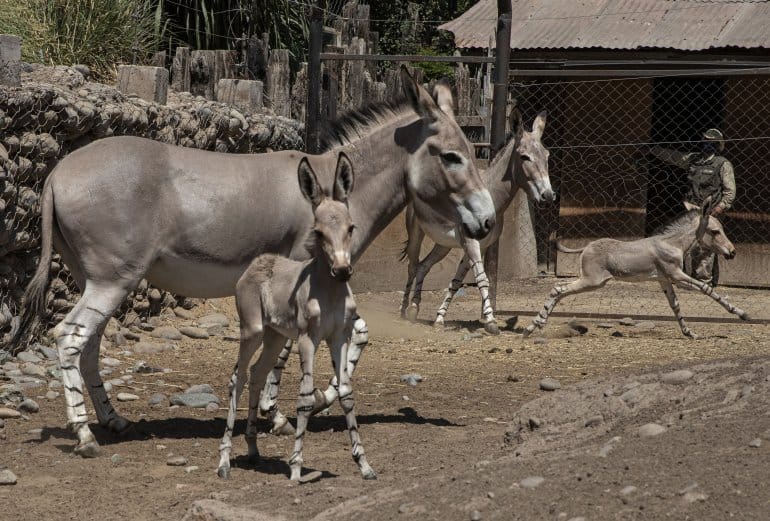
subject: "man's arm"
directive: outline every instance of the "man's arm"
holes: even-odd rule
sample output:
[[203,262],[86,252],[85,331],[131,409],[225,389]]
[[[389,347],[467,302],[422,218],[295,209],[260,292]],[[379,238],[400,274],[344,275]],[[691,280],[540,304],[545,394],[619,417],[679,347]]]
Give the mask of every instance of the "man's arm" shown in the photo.
[[686,170],[689,165],[693,153],[685,153],[655,145],[650,149],[650,153],[657,158],[665,162]]
[[717,207],[718,209],[717,213],[720,213],[731,208],[735,198],[736,190],[734,175],[734,170],[732,165],[729,161],[725,161],[722,165],[720,172],[722,187],[722,197]]

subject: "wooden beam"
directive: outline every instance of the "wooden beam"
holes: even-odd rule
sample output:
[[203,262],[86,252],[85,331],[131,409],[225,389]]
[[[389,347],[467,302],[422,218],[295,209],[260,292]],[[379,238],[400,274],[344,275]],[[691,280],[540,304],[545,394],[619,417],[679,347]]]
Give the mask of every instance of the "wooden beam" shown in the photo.
[[320,142],[321,73],[321,53],[323,42],[323,14],[326,4],[326,0],[316,0],[315,5],[311,8],[310,27],[307,96],[305,130],[305,148],[308,153],[318,153]]
[[417,55],[375,55],[369,54],[365,55],[353,54],[321,53],[320,58],[323,60],[365,61],[427,62],[467,63],[494,63],[494,58],[483,56],[439,56]]

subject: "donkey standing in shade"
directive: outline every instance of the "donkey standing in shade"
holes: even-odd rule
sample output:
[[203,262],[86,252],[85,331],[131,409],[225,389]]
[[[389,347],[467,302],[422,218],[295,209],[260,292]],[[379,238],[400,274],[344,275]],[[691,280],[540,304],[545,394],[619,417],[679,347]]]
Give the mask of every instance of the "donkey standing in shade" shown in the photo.
[[[333,124],[323,153],[314,157],[293,150],[262,154],[224,154],[180,147],[135,137],[112,137],[96,141],[64,157],[45,181],[41,197],[42,245],[40,263],[26,291],[22,324],[11,341],[15,346],[44,309],[53,247],[60,252],[83,295],[53,332],[59,353],[68,425],[78,437],[75,453],[88,458],[99,454],[99,445],[89,427],[84,394],[89,393],[100,424],[118,435],[130,427],[130,422],[116,413],[105,390],[98,369],[99,342],[108,320],[143,277],[159,288],[190,297],[211,298],[233,296],[237,282],[253,258],[264,253],[277,253],[300,261],[310,258],[304,243],[315,219],[294,177],[301,159],[308,158],[325,187],[329,185],[341,149],[358,168],[358,188],[349,201],[350,213],[358,227],[352,238],[351,254],[353,262],[409,201],[422,201],[478,239],[488,234],[496,218],[491,198],[473,164],[470,144],[453,118],[443,112],[428,93],[402,68],[401,78],[406,100],[378,104],[356,111]],[[354,347],[367,342],[366,323],[359,318],[354,322]],[[275,406],[277,387],[270,392],[271,414],[279,429],[288,423]],[[324,396],[337,396],[332,386]]]
[[[534,121],[531,132],[524,130],[521,115],[516,108],[511,113],[510,127],[513,134],[506,146],[497,156],[482,176],[491,194],[496,212],[496,225],[482,241],[468,236],[454,224],[417,202],[407,207],[407,241],[403,256],[408,259],[408,276],[401,308],[401,316],[415,322],[419,311],[423,281],[433,266],[440,261],[454,248],[463,248],[465,253],[447,290],[443,301],[437,312],[434,326],[442,327],[448,307],[455,294],[461,287],[468,270],[472,267],[482,302],[481,320],[486,331],[492,334],[499,333],[489,296],[489,282],[483,266],[483,255],[487,248],[499,238],[503,227],[503,216],[519,189],[524,189],[529,197],[536,201],[553,201],[554,194],[551,188],[548,170],[548,150],[543,146],[541,139],[546,121],[546,112],[541,112]],[[418,263],[421,245],[426,234],[436,243],[429,254]],[[410,305],[409,300],[414,281],[414,290]],[[451,113],[451,106],[443,109]]]
[[568,284],[554,286],[543,308],[530,326],[525,329],[524,336],[529,336],[535,329],[544,327],[549,316],[556,304],[566,296],[602,288],[612,278],[633,282],[658,280],[676,317],[682,332],[685,336],[695,339],[697,335],[687,326],[680,312],[680,307],[672,283],[691,289],[696,289],[715,300],[729,312],[737,315],[745,321],[749,318],[746,312],[732,305],[714,291],[710,285],[689,276],[683,270],[684,256],[695,246],[722,255],[727,259],[732,259],[737,254],[734,246],[726,236],[721,223],[714,217],[710,215],[711,205],[708,199],[700,209],[688,202],[684,203],[687,211],[653,236],[633,241],[621,241],[608,238],[598,239],[579,249],[570,249],[557,244],[559,250],[566,253],[581,253],[580,262],[581,269],[580,278]]
[[348,348],[351,338],[356,307],[352,292],[347,282],[352,272],[350,248],[354,225],[347,207],[348,196],[353,187],[353,169],[344,154],[340,155],[331,198],[324,194],[312,168],[305,158],[299,163],[298,178],[302,193],[312,205],[315,219],[314,226],[308,237],[307,247],[314,257],[307,261],[297,261],[272,254],[260,255],[250,265],[236,285],[236,302],[240,320],[241,342],[238,361],[231,378],[229,409],[225,434],[220,445],[218,476],[229,478],[232,433],[238,400],[243,388],[248,363],[262,343],[264,347],[257,362],[251,368],[249,409],[246,438],[250,460],[258,460],[256,420],[258,407],[258,395],[287,337],[297,341],[302,373],[297,410],[297,424],[294,451],[289,460],[292,480],[299,480],[303,461],[302,446],[309,417],[316,404],[313,381],[314,356],[319,343],[324,339],[330,348],[333,368],[337,379],[340,404],[344,412],[351,441],[353,458],[365,479],[376,479],[376,474],[368,463],[359,437],[354,409],[353,391],[348,370]]

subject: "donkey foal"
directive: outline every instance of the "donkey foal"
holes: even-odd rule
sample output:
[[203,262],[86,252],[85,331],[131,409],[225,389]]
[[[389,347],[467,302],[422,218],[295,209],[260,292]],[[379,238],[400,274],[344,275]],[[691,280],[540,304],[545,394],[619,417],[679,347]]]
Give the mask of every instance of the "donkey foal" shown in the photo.
[[319,391],[314,392],[313,365],[315,352],[322,339],[330,346],[339,400],[345,415],[352,446],[352,455],[365,479],[376,479],[376,474],[368,463],[359,437],[354,410],[354,398],[348,370],[348,352],[356,309],[352,293],[347,283],[352,273],[350,246],[354,226],[346,203],[353,184],[353,170],[345,155],[340,153],[331,199],[324,194],[308,161],[304,159],[299,163],[298,174],[301,191],[313,206],[315,222],[306,246],[315,254],[311,260],[302,262],[271,254],[260,255],[250,265],[236,285],[236,302],[240,320],[241,341],[238,361],[231,378],[229,409],[226,430],[220,446],[219,477],[229,478],[231,441],[238,400],[243,389],[247,365],[262,343],[264,347],[256,363],[251,367],[249,385],[249,409],[246,433],[249,457],[255,460],[259,457],[256,442],[256,422],[259,405],[259,393],[287,338],[297,339],[302,373],[297,409],[297,423],[294,452],[290,458],[291,480],[299,480],[303,461],[302,452],[303,439],[311,412],[324,395]]
[[579,279],[568,284],[554,286],[543,308],[530,326],[525,329],[524,336],[529,336],[535,329],[544,327],[549,316],[556,304],[566,296],[601,288],[612,278],[633,282],[655,280],[659,282],[684,335],[691,338],[698,337],[684,322],[672,282],[685,288],[696,289],[715,300],[729,312],[737,315],[745,321],[749,318],[746,312],[732,305],[714,291],[710,285],[689,276],[683,271],[683,261],[686,253],[696,245],[732,260],[736,253],[734,246],[726,236],[720,222],[709,214],[711,206],[706,202],[700,211],[696,206],[686,203],[687,212],[672,222],[659,233],[651,237],[633,241],[620,241],[606,238],[597,240],[580,249],[569,249],[557,244],[558,248],[565,253],[580,253],[581,274]]

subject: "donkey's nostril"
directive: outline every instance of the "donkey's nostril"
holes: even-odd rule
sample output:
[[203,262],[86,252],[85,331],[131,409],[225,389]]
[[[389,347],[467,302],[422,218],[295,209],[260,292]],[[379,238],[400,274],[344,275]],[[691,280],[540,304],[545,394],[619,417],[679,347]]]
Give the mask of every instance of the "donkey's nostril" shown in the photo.
[[484,230],[487,232],[492,229],[493,223],[491,219],[486,219],[483,224]]

